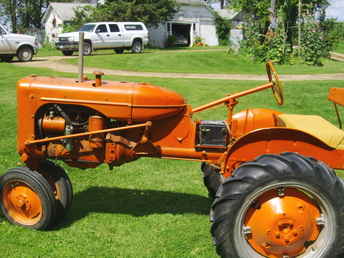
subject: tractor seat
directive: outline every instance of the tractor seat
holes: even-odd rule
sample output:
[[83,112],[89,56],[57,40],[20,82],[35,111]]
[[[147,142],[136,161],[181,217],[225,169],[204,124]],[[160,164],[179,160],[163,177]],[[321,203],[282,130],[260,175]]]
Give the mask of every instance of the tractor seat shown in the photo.
[[338,128],[320,116],[310,115],[283,114],[278,116],[278,126],[282,126],[285,127],[299,130],[307,133],[321,140],[329,146],[336,149],[344,150],[344,131]]

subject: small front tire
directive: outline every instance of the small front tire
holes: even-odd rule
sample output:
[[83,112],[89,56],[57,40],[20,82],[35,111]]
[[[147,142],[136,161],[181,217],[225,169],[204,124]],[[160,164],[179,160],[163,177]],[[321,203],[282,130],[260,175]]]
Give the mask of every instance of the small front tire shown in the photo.
[[67,174],[63,168],[56,164],[48,160],[41,161],[38,171],[48,182],[54,194],[55,199],[56,203],[56,219],[57,221],[61,219],[66,215],[70,208],[72,204],[73,196],[73,191],[72,184]]
[[201,167],[201,169],[203,173],[203,180],[204,184],[208,191],[208,196],[210,199],[214,199],[217,191],[219,187],[222,183],[223,179],[220,173],[220,169],[213,166],[208,163],[204,162],[202,162]]
[[18,50],[17,54],[17,58],[22,62],[26,62],[31,61],[33,56],[34,52],[32,48],[28,46],[23,46]]
[[72,56],[74,52],[72,51],[62,51],[63,55],[66,56]]
[[141,40],[136,39],[136,41],[135,39],[132,45],[132,48],[131,49],[132,53],[139,53],[143,52],[143,46]]
[[84,41],[84,47],[83,45],[84,49],[84,55],[87,56],[91,55],[92,53],[92,45],[91,43],[86,41],[85,43]]
[[124,49],[114,49],[115,53],[119,54],[123,54],[124,53]]
[[2,56],[1,55],[0,60],[4,62],[9,62],[13,60],[13,56]]
[[55,218],[55,201],[53,193],[51,190],[49,185],[45,178],[37,172],[25,167],[19,167],[10,170],[0,178],[1,196],[1,209],[6,218],[13,224],[29,228],[41,230],[49,227]]

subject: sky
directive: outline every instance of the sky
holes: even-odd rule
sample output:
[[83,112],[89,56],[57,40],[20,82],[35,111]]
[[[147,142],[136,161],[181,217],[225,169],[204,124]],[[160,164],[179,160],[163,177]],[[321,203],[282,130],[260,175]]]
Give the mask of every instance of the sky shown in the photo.
[[336,18],[340,21],[344,21],[344,0],[330,0],[331,5],[328,7],[327,12],[327,17],[332,18]]

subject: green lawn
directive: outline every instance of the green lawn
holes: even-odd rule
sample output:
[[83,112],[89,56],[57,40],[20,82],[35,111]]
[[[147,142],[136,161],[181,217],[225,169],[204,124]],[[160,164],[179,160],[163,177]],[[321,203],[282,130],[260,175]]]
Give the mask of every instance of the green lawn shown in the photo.
[[[151,159],[141,159],[110,171],[105,165],[95,169],[83,170],[65,167],[69,172],[75,191],[74,202],[70,212],[62,223],[52,230],[43,232],[29,230],[11,225],[0,217],[0,257],[160,257],[196,257],[216,257],[209,231],[210,225],[208,215],[210,203],[203,185],[198,163],[194,162]],[[320,114],[335,123],[335,113],[326,99],[328,87],[343,86],[341,82],[288,82],[285,86],[286,105],[278,108],[273,100],[270,90],[242,98],[237,110],[252,107],[277,108],[284,112],[312,114]],[[42,69],[16,67],[10,64],[0,63],[0,115],[1,119],[0,136],[0,168],[2,172],[18,165],[18,158],[16,153],[15,84],[17,80],[29,74],[71,76]],[[237,91],[258,85],[258,82],[235,82],[220,80],[202,80],[143,78],[106,77],[106,79],[144,81],[167,87],[184,95],[190,104],[196,106]],[[197,118],[212,119],[224,119],[226,110],[222,107],[208,111]]]
[[[228,54],[226,50],[220,51],[198,52],[166,51],[148,50],[143,54],[132,54],[128,52],[121,55],[115,54],[101,53],[86,57],[86,62],[88,66],[93,67],[134,71],[155,72],[195,73],[200,73],[205,74],[209,73],[220,74],[264,74],[265,72],[262,64],[254,62],[247,57],[239,55]],[[277,66],[280,74],[309,74],[332,73],[344,73],[344,63],[337,62],[325,59],[323,61],[324,66],[319,67],[302,64],[292,65],[285,65]],[[76,59],[67,60],[67,62],[76,64],[79,61]]]
[[344,54],[344,42],[340,42],[342,43],[339,43],[335,51],[339,53],[340,53]]
[[[148,52],[159,52],[157,53],[165,52],[186,51],[197,51],[220,50],[227,51],[229,47],[219,46],[213,46],[211,47],[191,47],[193,48],[187,47],[174,47],[162,49],[158,48],[146,48],[145,51]],[[62,56],[62,52],[58,50],[53,46],[55,45],[47,45],[39,49],[38,54],[37,56],[41,57],[52,56]],[[94,52],[93,51],[93,55],[110,55],[115,54],[114,50],[110,49],[111,50],[98,50]],[[78,56],[78,51],[74,52],[74,56]],[[130,53],[130,51],[126,51],[125,53]]]

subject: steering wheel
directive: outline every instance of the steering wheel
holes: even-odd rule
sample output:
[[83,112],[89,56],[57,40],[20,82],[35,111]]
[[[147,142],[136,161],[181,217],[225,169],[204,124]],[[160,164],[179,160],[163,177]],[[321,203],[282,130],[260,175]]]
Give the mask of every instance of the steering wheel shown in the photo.
[[284,101],[283,92],[282,83],[280,80],[279,76],[274,67],[273,63],[270,61],[266,63],[266,68],[269,81],[273,84],[271,88],[273,93],[273,95],[278,105],[283,105]]

